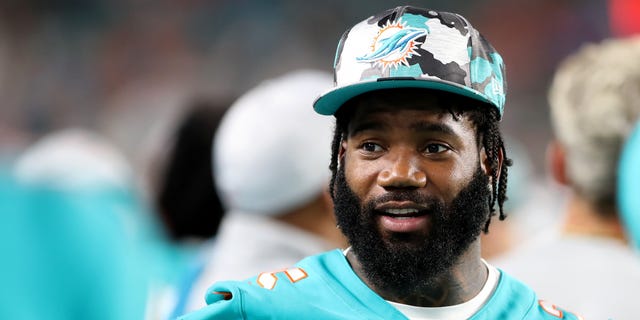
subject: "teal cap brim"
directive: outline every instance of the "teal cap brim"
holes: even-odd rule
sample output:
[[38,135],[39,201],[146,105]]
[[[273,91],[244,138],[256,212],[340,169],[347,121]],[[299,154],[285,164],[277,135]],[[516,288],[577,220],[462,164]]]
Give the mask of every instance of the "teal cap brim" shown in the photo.
[[450,82],[446,82],[434,80],[426,80],[410,78],[378,78],[378,79],[366,82],[361,82],[354,84],[336,88],[318,97],[314,103],[314,110],[318,113],[324,115],[334,115],[337,110],[345,103],[352,98],[365,93],[382,89],[405,88],[419,88],[439,90],[452,93],[457,94],[495,106],[489,99],[475,91],[465,86]]

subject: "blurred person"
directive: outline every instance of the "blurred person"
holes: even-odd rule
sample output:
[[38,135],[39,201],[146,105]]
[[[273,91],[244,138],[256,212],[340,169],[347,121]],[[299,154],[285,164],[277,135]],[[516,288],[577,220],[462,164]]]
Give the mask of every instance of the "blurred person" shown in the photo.
[[171,237],[176,240],[204,240],[212,238],[217,232],[224,210],[216,191],[212,167],[212,157],[211,146],[215,132],[226,108],[227,104],[217,106],[205,101],[197,101],[185,113],[180,120],[174,134],[173,145],[167,156],[166,163],[163,167],[154,201]]
[[203,298],[207,288],[215,281],[226,279],[241,279],[262,271],[287,267],[305,256],[321,252],[344,243],[332,212],[331,200],[325,190],[330,174],[327,165],[329,157],[328,149],[331,137],[331,121],[314,113],[310,107],[313,99],[319,94],[332,86],[331,74],[313,70],[298,70],[263,82],[240,97],[224,115],[216,134],[213,149],[213,164],[215,181],[222,201],[227,210],[207,264],[191,290],[186,311],[191,311],[205,306]]
[[56,188],[78,192],[100,191],[127,194],[138,210],[122,211],[126,214],[120,217],[125,225],[130,226],[130,235],[148,244],[163,238],[157,221],[151,214],[150,209],[135,182],[135,176],[130,163],[121,151],[111,140],[92,130],[83,128],[65,128],[48,133],[39,139],[18,156],[13,167],[14,174],[21,183],[49,186]]
[[149,301],[150,319],[165,319],[184,308],[184,291],[189,290],[209,253],[209,247],[214,244],[220,218],[222,214],[217,196],[213,189],[211,162],[211,146],[214,132],[220,120],[221,114],[229,105],[231,100],[220,94],[212,94],[206,90],[205,80],[197,81],[190,77],[180,76],[172,79],[145,78],[129,84],[108,98],[99,118],[101,132],[115,142],[132,165],[137,186],[141,189],[144,201],[149,205],[153,219],[160,221],[160,236],[157,242],[158,253],[162,261],[155,266],[162,273],[153,284]]
[[[335,116],[336,122],[330,162],[331,171],[330,190],[339,227],[351,246],[305,258],[293,267],[265,272],[243,281],[219,281],[209,288],[206,295],[207,307],[182,317],[186,319],[538,319],[578,319],[575,315],[539,299],[531,288],[485,262],[480,255],[480,232],[488,231],[493,215],[505,219],[503,205],[506,198],[507,169],[510,164],[499,127],[504,108],[506,83],[504,65],[501,57],[485,38],[461,15],[401,5],[371,16],[346,31],[340,40],[334,64],[335,86],[317,99],[313,106],[317,113]],[[305,145],[311,150],[318,144],[308,139]]]
[[179,78],[173,81],[148,79],[132,83],[115,93],[107,99],[106,105],[99,116],[99,132],[112,141],[124,154],[133,169],[136,181],[144,196],[149,203],[153,203],[155,195],[159,193],[166,164],[180,122],[192,104],[192,98],[196,95],[192,81]]
[[617,189],[619,190],[617,199],[620,210],[621,217],[624,224],[627,236],[637,251],[640,247],[640,167],[640,120],[636,125],[634,131],[625,143],[622,154],[620,158]]
[[221,101],[216,103],[204,100],[198,100],[188,107],[180,118],[173,135],[169,140],[170,150],[166,155],[165,163],[160,166],[158,182],[153,201],[156,211],[163,223],[173,244],[172,257],[174,263],[172,268],[176,270],[174,279],[165,284],[161,291],[162,298],[156,296],[153,300],[158,319],[173,319],[184,312],[187,295],[194,281],[200,274],[215,243],[215,236],[224,213],[224,209],[217,193],[213,176],[211,147],[214,135],[224,112],[229,104]]
[[0,227],[0,253],[3,259],[0,269],[0,319],[145,319],[146,302],[152,266],[143,237],[143,216],[146,209],[131,186],[131,173],[124,158],[104,139],[92,132],[81,129],[68,129],[54,132],[43,137],[19,156],[10,172],[0,173],[0,210],[4,220]]
[[54,186],[66,189],[72,189],[112,188],[118,190],[125,190],[133,186],[133,172],[126,159],[119,150],[106,139],[91,130],[79,128],[66,128],[46,134],[25,150],[16,160],[13,170],[20,181]]
[[505,142],[507,153],[514,163],[509,169],[509,187],[506,193],[507,200],[504,205],[505,214],[509,217],[501,223],[492,225],[490,232],[481,234],[482,257],[491,263],[496,259],[499,259],[513,250],[517,250],[520,245],[534,239],[550,227],[558,223],[558,210],[562,207],[564,191],[546,176],[537,174],[534,169],[529,149],[520,141],[511,136],[506,135]]
[[567,187],[570,191],[559,226],[550,229],[530,243],[493,263],[529,283],[535,290],[566,307],[579,310],[588,319],[632,319],[638,316],[638,308],[633,289],[640,285],[640,261],[629,245],[616,201],[617,165],[622,146],[640,115],[640,66],[637,62],[640,57],[640,37],[625,39],[610,39],[597,44],[586,45],[565,59],[556,72],[549,93],[551,116],[555,137],[548,148],[549,168],[555,181]]

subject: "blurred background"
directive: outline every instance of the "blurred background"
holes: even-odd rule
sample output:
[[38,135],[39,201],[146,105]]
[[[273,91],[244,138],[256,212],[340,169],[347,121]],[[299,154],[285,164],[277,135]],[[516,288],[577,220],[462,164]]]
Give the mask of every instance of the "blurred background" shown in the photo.
[[[328,0],[317,4],[299,1],[108,0],[3,0],[0,4],[0,95],[2,103],[0,118],[0,137],[5,155],[41,135],[60,127],[79,125],[106,130],[115,114],[139,107],[154,108],[143,104],[180,104],[180,100],[201,96],[226,99],[237,96],[264,79],[301,67],[330,70],[337,42],[344,30],[369,15],[401,3],[379,0],[357,1]],[[549,134],[548,116],[545,98],[551,72],[561,58],[587,41],[597,41],[616,32],[609,14],[610,2],[603,0],[528,1],[498,0],[471,1],[455,0],[434,0],[430,1],[403,1],[408,4],[462,13],[501,52],[506,62],[509,86],[503,130],[526,145],[537,173],[542,173],[544,164],[544,146]],[[128,111],[127,118],[137,116],[145,120],[145,112]]]

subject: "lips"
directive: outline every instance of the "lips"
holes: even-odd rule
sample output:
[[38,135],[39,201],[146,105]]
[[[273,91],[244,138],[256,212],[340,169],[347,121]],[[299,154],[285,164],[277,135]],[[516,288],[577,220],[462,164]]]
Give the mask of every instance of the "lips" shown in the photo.
[[406,216],[406,217],[418,215],[420,212],[420,210],[411,208],[403,209],[405,208],[389,208],[391,209],[386,209],[382,211],[382,214],[393,216],[401,217]]
[[373,209],[382,215],[395,216],[413,216],[422,215],[426,214],[428,208],[424,205],[420,205],[412,201],[389,201],[378,205]]
[[426,207],[410,202],[387,202],[376,207],[375,210],[379,214],[378,219],[381,228],[385,231],[398,233],[414,232],[427,229],[429,218],[428,212]]

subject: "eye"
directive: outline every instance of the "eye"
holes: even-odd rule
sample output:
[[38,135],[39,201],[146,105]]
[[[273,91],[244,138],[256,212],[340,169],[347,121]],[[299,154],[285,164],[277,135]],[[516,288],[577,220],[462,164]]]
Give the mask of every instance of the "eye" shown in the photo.
[[371,142],[364,142],[361,147],[364,151],[369,152],[379,152],[383,151],[383,148],[379,145],[375,143]]
[[448,150],[450,149],[446,146],[442,144],[432,143],[433,144],[428,144],[425,149],[425,152],[428,153],[440,153]]

